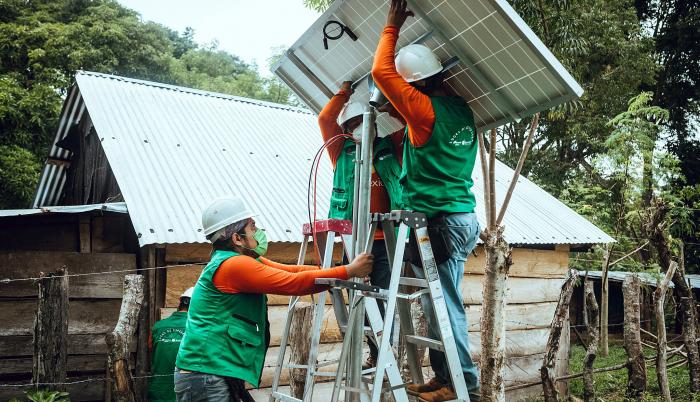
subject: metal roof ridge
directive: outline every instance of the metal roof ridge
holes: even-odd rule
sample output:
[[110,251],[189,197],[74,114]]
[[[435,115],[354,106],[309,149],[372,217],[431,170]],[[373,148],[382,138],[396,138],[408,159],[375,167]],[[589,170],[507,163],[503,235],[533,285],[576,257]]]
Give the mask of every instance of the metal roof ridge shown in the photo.
[[239,96],[210,91],[201,90],[193,88],[145,80],[85,70],[77,70],[75,75],[76,81],[79,76],[90,76],[127,82],[140,85],[197,95],[223,99],[266,107],[313,115],[313,112],[304,108],[266,101]]

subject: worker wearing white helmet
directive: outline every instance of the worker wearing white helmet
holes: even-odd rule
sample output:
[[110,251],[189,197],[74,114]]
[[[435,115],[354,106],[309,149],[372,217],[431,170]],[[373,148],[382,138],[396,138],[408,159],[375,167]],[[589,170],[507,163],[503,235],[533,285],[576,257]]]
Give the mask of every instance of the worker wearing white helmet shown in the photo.
[[[375,55],[372,75],[377,86],[405,120],[407,124],[403,153],[401,180],[404,206],[408,209],[426,214],[433,233],[440,232],[443,236],[431,236],[443,292],[465,380],[472,401],[479,399],[479,384],[478,371],[469,351],[466,316],[462,303],[461,284],[466,258],[476,245],[480,230],[474,211],[476,200],[472,191],[472,172],[476,158],[477,138],[473,114],[465,100],[452,94],[449,88],[443,81],[443,69],[439,59],[429,48],[421,44],[407,45],[395,53],[399,32],[406,19],[413,15],[407,8],[406,0],[391,0],[386,26],[381,35]],[[444,353],[430,349],[430,362],[436,376],[428,384],[410,384],[406,390],[425,402],[439,402],[456,398],[451,382]],[[435,319],[430,303],[426,301],[424,305],[431,335],[435,339],[438,324]],[[423,271],[414,266],[415,274],[422,277]]]
[[268,245],[266,233],[255,225],[254,214],[241,197],[231,196],[214,200],[202,213],[203,233],[212,244],[213,250],[210,261],[203,270],[194,288],[190,304],[185,334],[177,356],[175,375],[175,391],[178,401],[253,401],[245,387],[244,381],[258,387],[270,336],[267,315],[267,293],[299,296],[324,291],[329,287],[315,284],[316,278],[332,278],[345,279],[367,276],[371,271],[372,255],[360,254],[351,264],[322,270],[315,266],[284,265],[264,258]]
[[175,366],[175,362],[180,343],[184,335],[189,307],[194,288],[190,287],[181,294],[177,310],[168,317],[157,322],[152,329],[148,344],[151,351],[151,376],[148,386],[148,400],[152,402],[174,402],[176,399],[174,391],[173,373]]
[[[331,142],[327,149],[334,171],[334,177],[329,210],[329,219],[352,220],[353,210],[356,141],[360,140],[362,128],[362,117],[366,107],[362,103],[349,101],[353,92],[351,82],[347,81],[342,84],[338,92],[328,103],[319,115],[319,124],[324,142]],[[401,188],[399,184],[399,174],[400,170],[399,155],[403,133],[403,128],[388,136],[375,139],[373,150],[373,165],[370,192],[370,212],[386,213],[395,210],[401,209]],[[383,237],[383,231],[378,229],[371,252],[374,257],[374,264],[370,280],[371,284],[387,289],[390,281],[390,268]],[[368,342],[370,353],[363,369],[375,366],[378,353],[376,345],[372,342]],[[336,138],[344,134],[352,134],[352,138]],[[383,314],[384,305],[380,303],[380,310]]]

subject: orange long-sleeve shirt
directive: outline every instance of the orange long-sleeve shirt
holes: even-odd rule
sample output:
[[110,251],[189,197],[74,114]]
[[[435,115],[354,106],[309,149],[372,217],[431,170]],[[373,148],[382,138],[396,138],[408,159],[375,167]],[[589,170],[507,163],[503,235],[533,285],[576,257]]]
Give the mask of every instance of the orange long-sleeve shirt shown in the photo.
[[[343,134],[343,130],[337,123],[337,119],[343,107],[348,101],[351,94],[344,90],[340,90],[328,103],[319,114],[318,120],[324,143],[339,135]],[[372,171],[370,201],[370,213],[385,213],[390,212],[391,205],[388,192],[378,173],[373,168]],[[327,147],[328,153],[334,170],[342,151],[345,141],[339,139]],[[401,144],[403,137],[403,130],[399,130],[391,134],[391,139],[395,152],[400,164],[401,160]],[[375,240],[380,240],[384,238],[382,231],[377,231],[375,235]]]
[[375,83],[408,124],[408,138],[413,146],[419,147],[427,143],[431,136],[435,120],[435,115],[430,98],[412,86],[397,72],[394,59],[396,44],[399,34],[399,28],[388,24],[382,32],[375,55],[372,73]]
[[247,256],[239,255],[227,259],[220,265],[213,277],[213,282],[217,289],[226,293],[251,293],[289,295],[305,295],[319,292],[329,289],[323,285],[317,285],[313,282],[318,278],[336,278],[345,280],[349,278],[345,266],[341,266],[322,270],[315,266],[295,265],[285,265],[263,258],[259,261]]

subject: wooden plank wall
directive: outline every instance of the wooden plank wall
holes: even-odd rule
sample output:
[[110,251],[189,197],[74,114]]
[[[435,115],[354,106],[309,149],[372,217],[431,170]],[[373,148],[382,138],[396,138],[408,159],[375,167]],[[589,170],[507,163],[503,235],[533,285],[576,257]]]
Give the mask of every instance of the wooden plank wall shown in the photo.
[[[126,216],[112,215],[97,215],[81,214],[22,217],[0,220],[0,233],[9,238],[8,231],[14,231],[14,238],[6,243],[0,243],[0,278],[35,278],[42,272],[51,272],[63,266],[67,267],[69,274],[89,274],[110,271],[125,271],[116,273],[69,277],[69,294],[70,302],[68,338],[68,368],[70,381],[104,376],[107,349],[104,339],[105,334],[113,329],[119,315],[124,274],[136,272],[136,254],[127,252],[134,249],[134,241],[129,238],[130,225]],[[33,346],[32,342],[33,324],[36,308],[37,286],[30,280],[0,284],[0,384],[25,384],[31,380]],[[104,393],[104,381],[92,381],[68,387],[72,400],[102,400]],[[14,397],[24,398],[22,388],[0,388],[0,401]],[[45,247],[41,252],[36,249]]]
[[[517,248],[513,250],[513,264],[508,281],[507,298],[507,324],[506,345],[507,349],[506,386],[539,380],[539,371],[548,336],[551,322],[568,266],[569,247],[558,247],[554,250],[544,250]],[[465,266],[465,276],[462,286],[465,308],[468,319],[469,342],[475,358],[479,359],[480,345],[480,322],[483,278],[485,262],[483,250],[479,247],[474,255],[470,256]],[[271,326],[271,346],[267,355],[262,377],[261,389],[254,392],[257,401],[267,400],[276,362],[289,297],[269,295],[269,319]],[[167,269],[166,308],[160,312],[164,318],[175,310],[179,296],[186,288],[194,285],[202,269],[200,264]],[[341,336],[332,309],[329,304],[325,310],[325,315],[319,355],[321,360],[333,360],[339,356]],[[184,247],[168,246],[165,261],[206,261],[210,250],[208,245],[188,245]],[[273,243],[270,248],[272,259],[282,262],[293,263],[297,261],[298,245],[291,243]],[[531,387],[508,395],[510,401],[539,395],[542,387]],[[558,368],[561,373],[568,369],[568,339],[563,337],[564,344],[558,360],[562,363]],[[320,386],[318,399],[327,392],[326,387]],[[284,373],[282,380],[283,385],[288,383],[288,373]],[[428,371],[429,365],[426,354],[423,364]],[[332,365],[327,370],[336,370]]]

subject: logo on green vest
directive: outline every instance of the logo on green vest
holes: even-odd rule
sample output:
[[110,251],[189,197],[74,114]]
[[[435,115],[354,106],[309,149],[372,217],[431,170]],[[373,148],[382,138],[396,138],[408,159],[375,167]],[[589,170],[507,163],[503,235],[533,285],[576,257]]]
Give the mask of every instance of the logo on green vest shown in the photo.
[[468,125],[458,130],[454,133],[449,141],[450,145],[462,147],[463,146],[467,146],[471,145],[474,141],[475,137],[475,133],[474,128],[470,125]]

